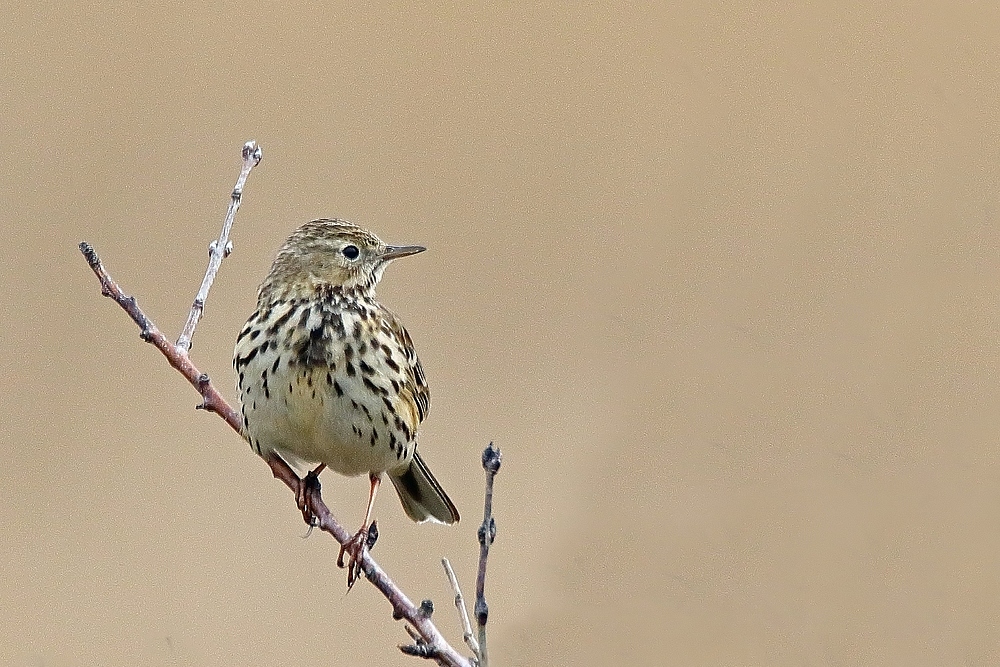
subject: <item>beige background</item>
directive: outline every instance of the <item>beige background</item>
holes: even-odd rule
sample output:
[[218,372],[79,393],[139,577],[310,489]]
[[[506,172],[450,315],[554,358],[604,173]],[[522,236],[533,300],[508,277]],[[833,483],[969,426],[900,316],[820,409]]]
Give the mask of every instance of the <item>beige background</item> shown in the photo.
[[[192,410],[198,398],[99,291],[75,246],[86,238],[160,326],[175,337],[202,276],[208,241],[218,233],[245,139],[259,140],[266,158],[250,180],[233,235],[236,251],[223,267],[195,340],[194,359],[232,397],[231,347],[275,250],[296,225],[312,217],[338,215],[361,223],[391,242],[426,244],[432,251],[391,267],[380,294],[409,325],[434,392],[421,448],[466,517],[457,528],[413,526],[388,492],[376,507],[383,535],[375,554],[414,598],[433,597],[447,636],[461,642],[438,558],[448,555],[471,588],[482,490],[479,451],[492,438],[506,453],[496,501],[500,531],[489,575],[492,652],[496,664],[897,665],[998,664],[1000,655],[1000,466],[998,459],[1000,56],[1000,14],[991,3],[693,3],[677,8],[385,6],[363,11],[338,3],[177,3],[149,6],[8,2],[0,17],[0,218],[2,233],[3,501],[0,505],[0,664],[21,666],[130,665],[414,665],[394,649],[406,636],[367,584],[346,596],[332,541],[305,533],[289,494],[219,419]],[[366,482],[324,475],[326,499],[349,526],[360,521]]]

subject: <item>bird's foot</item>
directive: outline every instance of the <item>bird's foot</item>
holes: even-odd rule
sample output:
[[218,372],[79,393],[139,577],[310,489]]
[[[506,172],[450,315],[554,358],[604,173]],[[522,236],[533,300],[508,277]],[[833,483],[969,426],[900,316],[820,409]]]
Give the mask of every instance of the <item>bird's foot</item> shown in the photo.
[[318,521],[317,517],[313,514],[309,506],[309,496],[313,493],[319,494],[321,490],[321,485],[318,478],[318,474],[322,471],[323,466],[320,467],[307,473],[305,477],[301,480],[296,493],[296,504],[302,515],[305,522],[311,529],[317,525]]
[[[378,538],[377,523],[373,521],[368,527],[364,526],[345,544],[341,546],[337,562],[338,567],[347,569],[347,584],[349,592],[362,573],[362,555],[373,548]],[[348,557],[345,564],[345,553]]]

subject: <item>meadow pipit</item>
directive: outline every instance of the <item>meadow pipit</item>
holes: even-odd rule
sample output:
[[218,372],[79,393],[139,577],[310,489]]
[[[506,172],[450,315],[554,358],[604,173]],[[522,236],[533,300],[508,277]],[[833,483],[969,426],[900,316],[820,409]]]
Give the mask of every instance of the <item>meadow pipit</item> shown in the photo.
[[375,289],[390,261],[426,250],[420,246],[388,246],[372,233],[344,220],[318,219],[300,226],[283,245],[259,290],[257,308],[238,335],[234,352],[245,437],[260,456],[275,451],[294,464],[316,465],[314,475],[328,467],[348,477],[368,473],[371,484],[364,524],[348,545],[342,547],[338,563],[343,568],[345,551],[349,554],[348,579],[351,584],[358,573],[358,560],[366,544],[374,500],[383,472],[389,475],[407,515],[416,522],[432,521],[449,524],[459,521],[459,513],[417,452],[417,429],[430,408],[429,389],[410,337],[396,315],[378,302]]

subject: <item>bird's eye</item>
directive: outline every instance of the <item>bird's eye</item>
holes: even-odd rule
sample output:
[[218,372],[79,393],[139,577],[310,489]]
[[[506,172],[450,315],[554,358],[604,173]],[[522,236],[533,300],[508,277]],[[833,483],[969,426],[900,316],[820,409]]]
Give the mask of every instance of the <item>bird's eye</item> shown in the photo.
[[346,245],[342,250],[343,255],[350,260],[354,260],[358,258],[360,254],[359,248],[354,245]]

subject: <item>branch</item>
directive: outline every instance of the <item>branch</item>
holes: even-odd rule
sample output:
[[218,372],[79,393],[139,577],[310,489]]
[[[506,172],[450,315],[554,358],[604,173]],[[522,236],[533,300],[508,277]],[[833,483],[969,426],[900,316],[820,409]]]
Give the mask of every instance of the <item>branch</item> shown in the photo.
[[443,558],[442,563],[451,586],[455,594],[455,605],[458,610],[463,631],[463,639],[476,656],[480,656],[480,647],[474,636],[462,593],[456,576],[447,558]]
[[200,288],[194,301],[187,320],[177,341],[176,346],[185,352],[190,351],[195,328],[203,313],[208,294],[223,260],[232,252],[232,244],[229,238],[230,231],[241,202],[243,189],[249,173],[262,160],[262,149],[252,141],[247,141],[242,150],[243,166],[231,196],[230,203],[219,238],[209,245],[209,263]]
[[166,358],[169,364],[182,374],[201,394],[203,403],[196,407],[218,414],[237,432],[241,434],[241,420],[239,412],[230,406],[211,383],[208,375],[200,372],[191,361],[186,352],[174,346],[138,306],[135,298],[124,293],[115,281],[111,278],[93,247],[89,243],[83,242],[78,246],[100,282],[102,295],[110,297],[123,308],[140,329],[140,338],[156,347]]
[[477,624],[479,647],[479,667],[488,667],[488,660],[486,626],[488,618],[488,606],[485,599],[484,591],[488,556],[490,547],[495,539],[496,533],[496,523],[492,515],[492,500],[494,479],[500,468],[502,457],[501,451],[491,442],[484,451],[482,457],[482,464],[486,473],[486,484],[484,510],[484,520],[478,531],[478,537],[480,544],[480,556],[476,584],[476,600],[474,610]]
[[[212,384],[208,375],[199,371],[189,358],[190,341],[212,282],[225,253],[229,233],[247,174],[260,160],[260,149],[249,141],[243,148],[244,164],[220,238],[212,246],[209,267],[188,321],[176,345],[172,344],[139,307],[134,297],[126,294],[110,276],[93,247],[84,241],[78,246],[100,283],[102,295],[112,298],[140,328],[140,338],[158,349],[172,367],[179,371],[200,394],[203,402],[197,408],[217,414],[242,437],[241,414],[228,403]],[[452,648],[431,621],[427,609],[416,606],[388,576],[367,551],[363,550],[359,564],[366,577],[391,603],[394,620],[405,619],[416,631],[422,656],[451,667],[471,667],[469,660]],[[264,458],[275,478],[286,484],[297,497],[304,497],[308,509],[314,518],[313,525],[330,534],[343,546],[353,537],[334,518],[320,496],[318,485],[307,484],[278,456],[273,453]]]

